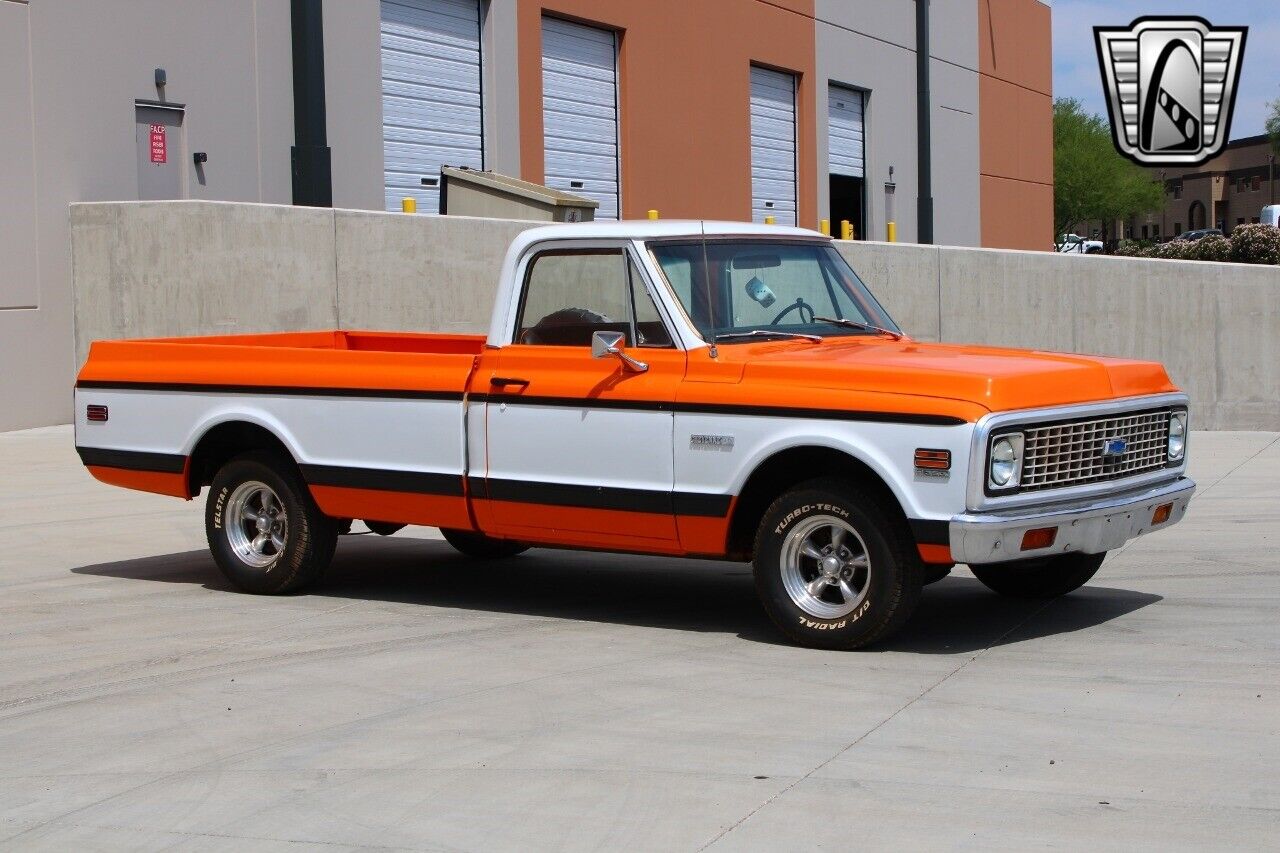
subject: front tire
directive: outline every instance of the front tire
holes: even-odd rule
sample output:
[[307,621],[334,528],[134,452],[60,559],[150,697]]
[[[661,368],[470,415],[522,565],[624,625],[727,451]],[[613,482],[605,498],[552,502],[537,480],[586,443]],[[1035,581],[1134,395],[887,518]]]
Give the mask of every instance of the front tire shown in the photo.
[[1071,553],[1030,560],[969,566],[975,577],[995,593],[1011,597],[1034,599],[1049,599],[1068,594],[1087,583],[1098,571],[1106,556],[1105,552],[1100,554]]
[[855,649],[889,637],[907,621],[918,600],[922,583],[919,561],[912,556],[909,534],[870,496],[839,479],[822,479],[803,484],[778,498],[765,513],[755,540],[754,573],[757,592],[767,613],[784,634],[800,645],[831,649]]
[[206,532],[210,550],[220,570],[238,589],[255,594],[282,594],[296,591],[320,578],[332,559],[339,530],[338,522],[320,511],[291,463],[269,453],[255,452],[236,457],[221,468],[214,477],[206,504]]
[[529,549],[527,544],[513,540],[497,539],[478,533],[453,529],[441,529],[444,538],[451,546],[461,553],[472,558],[490,560],[514,557]]

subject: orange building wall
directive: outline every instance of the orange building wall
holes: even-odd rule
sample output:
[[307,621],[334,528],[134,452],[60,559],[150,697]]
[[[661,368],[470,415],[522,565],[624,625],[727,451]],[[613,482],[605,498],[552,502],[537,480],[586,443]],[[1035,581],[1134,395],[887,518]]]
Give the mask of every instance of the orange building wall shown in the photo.
[[1042,250],[1051,248],[1053,237],[1052,69],[1050,8],[1037,0],[979,0],[979,52],[980,168],[982,245],[987,247]]
[[541,183],[544,163],[542,110],[541,19],[544,13],[619,31],[619,90],[622,218],[643,218],[648,209],[658,209],[663,218],[751,219],[749,76],[752,62],[797,74],[798,225],[816,228],[815,35],[813,0],[520,0],[518,11],[521,165],[524,179]]

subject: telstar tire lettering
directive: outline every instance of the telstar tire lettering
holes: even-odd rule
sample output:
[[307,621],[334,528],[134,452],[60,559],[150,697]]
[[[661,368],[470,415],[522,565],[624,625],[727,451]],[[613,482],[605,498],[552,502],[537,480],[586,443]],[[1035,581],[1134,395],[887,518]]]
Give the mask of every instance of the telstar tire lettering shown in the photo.
[[214,529],[222,529],[222,519],[225,502],[230,489],[224,487],[220,492],[216,500],[214,511],[213,523]]

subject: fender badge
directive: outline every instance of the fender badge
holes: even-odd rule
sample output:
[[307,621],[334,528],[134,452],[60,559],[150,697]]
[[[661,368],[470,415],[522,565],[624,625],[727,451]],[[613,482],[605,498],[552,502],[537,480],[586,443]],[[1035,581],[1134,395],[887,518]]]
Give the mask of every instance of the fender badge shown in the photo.
[[711,450],[725,452],[732,451],[736,439],[732,435],[716,435],[692,434],[690,440],[690,448],[694,450]]

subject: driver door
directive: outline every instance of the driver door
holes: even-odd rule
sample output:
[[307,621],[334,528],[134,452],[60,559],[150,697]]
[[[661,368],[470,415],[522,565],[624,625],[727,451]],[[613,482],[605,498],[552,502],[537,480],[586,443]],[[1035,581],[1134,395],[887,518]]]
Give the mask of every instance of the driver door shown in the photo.
[[[486,485],[490,523],[496,535],[525,540],[640,550],[676,550],[678,543],[674,512],[673,403],[685,369],[685,353],[675,347],[642,273],[625,246],[548,250],[534,255],[526,266],[523,293],[511,343],[499,351],[486,405],[487,451]],[[626,354],[648,367],[639,371],[616,356],[592,357],[592,337],[595,331],[622,333]]]

